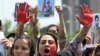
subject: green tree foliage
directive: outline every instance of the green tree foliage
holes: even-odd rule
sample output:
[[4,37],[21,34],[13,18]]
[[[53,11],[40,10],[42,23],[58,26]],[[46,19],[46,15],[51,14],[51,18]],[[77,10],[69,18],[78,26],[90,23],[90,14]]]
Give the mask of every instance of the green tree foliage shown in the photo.
[[3,30],[6,37],[9,33],[9,30],[11,25],[11,21],[9,20],[5,20],[5,23],[3,25]]

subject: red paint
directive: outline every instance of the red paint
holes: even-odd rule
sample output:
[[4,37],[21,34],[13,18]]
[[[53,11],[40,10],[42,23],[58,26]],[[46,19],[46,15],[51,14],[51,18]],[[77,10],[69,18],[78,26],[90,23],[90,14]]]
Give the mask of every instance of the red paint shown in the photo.
[[29,20],[30,17],[31,19],[32,15],[27,16],[27,12],[29,8],[29,5],[25,2],[21,4],[18,10],[18,6],[17,9],[17,18],[18,24],[20,22],[24,24],[25,23]]

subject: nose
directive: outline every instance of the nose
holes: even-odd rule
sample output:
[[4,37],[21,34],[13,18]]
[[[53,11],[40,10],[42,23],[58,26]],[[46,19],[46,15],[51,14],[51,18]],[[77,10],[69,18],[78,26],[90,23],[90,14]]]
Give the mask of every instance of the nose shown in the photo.
[[18,54],[22,54],[21,53],[22,50],[20,48],[17,50]]
[[48,41],[44,44],[47,46],[49,45]]

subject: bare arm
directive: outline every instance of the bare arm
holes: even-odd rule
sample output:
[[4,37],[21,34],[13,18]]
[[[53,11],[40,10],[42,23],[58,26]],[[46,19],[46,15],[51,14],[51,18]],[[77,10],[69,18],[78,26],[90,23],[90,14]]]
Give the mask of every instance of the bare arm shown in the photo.
[[63,15],[63,11],[61,7],[62,6],[56,6],[56,9],[58,13],[59,17],[60,24],[59,25],[59,32],[58,36],[59,34],[59,39],[60,49],[62,50],[65,46],[66,45],[70,42],[68,41],[69,39],[67,36],[67,34],[64,21]]
[[89,30],[91,26],[84,26],[80,32],[76,35],[76,37],[81,43],[83,41]]
[[38,24],[37,15],[37,7],[33,8],[32,7],[30,11],[33,15],[33,16],[30,20],[30,35],[36,37],[37,38],[39,32],[38,29],[37,22]]
[[[20,35],[23,31],[24,25],[27,21],[28,23],[28,20],[33,16],[31,15],[27,16],[27,12],[30,6],[25,2],[23,4],[22,2],[19,9],[17,6],[17,23],[18,21],[17,28],[17,35]],[[27,7],[26,8],[26,6],[27,6]]]
[[[56,9],[58,13],[59,17],[60,24],[59,25],[59,34],[60,34],[65,37],[66,34],[67,34],[64,21],[63,15],[63,11],[61,7],[62,6],[56,6]],[[65,39],[66,39],[67,38],[65,38]]]
[[81,25],[82,23],[83,27],[82,29],[77,36],[78,39],[80,39],[78,40],[82,42],[87,34],[91,26],[93,19],[92,15],[92,11],[90,10],[86,4],[82,4],[84,5],[81,5],[82,17],[81,19],[79,16],[76,16],[78,20],[80,23]]

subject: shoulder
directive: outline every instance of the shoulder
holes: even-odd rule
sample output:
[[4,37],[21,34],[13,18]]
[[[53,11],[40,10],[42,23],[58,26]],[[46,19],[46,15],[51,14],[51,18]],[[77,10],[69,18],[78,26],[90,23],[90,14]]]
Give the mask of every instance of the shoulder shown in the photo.
[[73,56],[72,52],[71,51],[67,51],[63,50],[61,51],[59,51],[56,56]]

